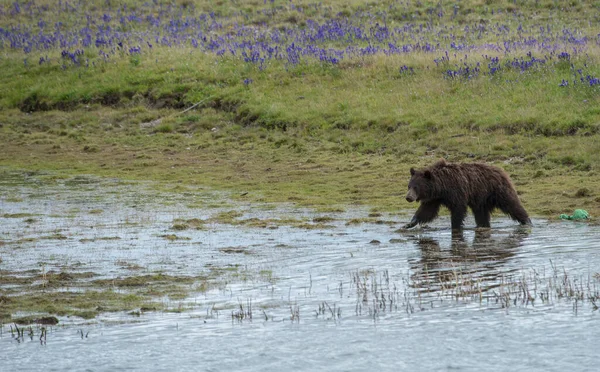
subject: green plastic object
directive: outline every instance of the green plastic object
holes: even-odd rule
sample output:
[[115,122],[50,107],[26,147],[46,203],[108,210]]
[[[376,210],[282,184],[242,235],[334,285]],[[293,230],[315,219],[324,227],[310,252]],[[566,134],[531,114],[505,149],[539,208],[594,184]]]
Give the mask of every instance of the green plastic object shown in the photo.
[[562,214],[560,215],[560,219],[569,220],[580,220],[589,219],[589,213],[586,211],[582,209],[576,209],[573,214],[573,215]]

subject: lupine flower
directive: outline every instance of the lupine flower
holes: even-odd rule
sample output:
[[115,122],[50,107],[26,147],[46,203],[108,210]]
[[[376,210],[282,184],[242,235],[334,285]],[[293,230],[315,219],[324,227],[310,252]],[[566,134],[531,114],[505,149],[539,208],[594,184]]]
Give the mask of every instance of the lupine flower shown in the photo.
[[[310,8],[315,18],[307,19],[305,27],[287,26],[281,29],[268,29],[262,25],[258,27],[232,23],[230,18],[213,13],[199,13],[193,8],[184,12],[180,7],[149,2],[135,10],[126,6],[112,7],[108,2],[98,15],[86,14],[81,23],[70,25],[46,17],[54,16],[46,6],[34,7],[31,2],[0,5],[0,15],[30,14],[37,24],[36,33],[27,25],[17,25],[0,29],[0,48],[9,48],[29,53],[38,50],[76,50],[93,46],[113,54],[116,48],[124,49],[124,45],[136,45],[146,43],[150,49],[156,43],[169,48],[192,46],[200,53],[210,53],[221,57],[226,53],[263,68],[272,60],[282,60],[292,65],[311,60],[329,64],[336,64],[343,59],[381,54],[388,55],[419,52],[436,53],[445,49],[445,56],[435,59],[436,66],[450,64],[449,51],[492,51],[496,53],[529,52],[527,58],[504,60],[500,63],[488,62],[488,74],[493,75],[505,68],[516,69],[523,72],[546,64],[555,57],[559,60],[572,60],[572,56],[584,52],[589,43],[598,43],[599,37],[582,35],[581,31],[567,28],[554,30],[549,24],[528,28],[520,24],[514,30],[501,22],[486,24],[468,24],[463,27],[451,30],[442,25],[408,23],[391,27],[386,21],[388,16],[385,12],[374,14],[362,10],[351,16],[339,15],[332,19],[323,20],[318,16],[329,10],[322,4],[316,3],[303,7],[292,4],[277,6],[271,1],[267,8],[259,11],[270,17],[291,12],[301,13]],[[81,10],[79,2],[61,4],[61,11],[74,13]],[[446,9],[440,6],[428,10],[431,16],[446,17]],[[478,66],[458,66],[449,69],[463,75],[460,69],[473,73]],[[484,34],[497,35],[499,43],[479,42]],[[458,16],[459,8],[454,4],[452,17]],[[509,14],[500,10],[490,9],[493,14]],[[532,51],[544,58],[533,57]],[[140,53],[133,49],[130,53]]]
[[600,85],[600,78],[597,78],[593,76],[587,75],[586,78],[587,83],[588,81],[589,86],[594,87],[592,86]]
[[414,74],[414,71],[412,67],[409,67],[405,65],[404,65],[400,67],[399,71],[401,75],[410,75]]
[[561,52],[558,56],[558,58],[564,60],[568,60],[566,61],[570,60],[570,56],[569,53],[565,52]]

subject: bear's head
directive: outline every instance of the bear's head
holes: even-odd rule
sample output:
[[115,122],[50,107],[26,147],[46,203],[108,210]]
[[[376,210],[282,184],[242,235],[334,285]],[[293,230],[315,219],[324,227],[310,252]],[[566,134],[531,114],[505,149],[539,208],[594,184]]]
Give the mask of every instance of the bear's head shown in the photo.
[[408,192],[406,196],[406,199],[408,202],[421,201],[427,200],[431,195],[433,176],[430,170],[427,169],[422,171],[416,170],[413,168],[410,169],[411,178],[408,184]]

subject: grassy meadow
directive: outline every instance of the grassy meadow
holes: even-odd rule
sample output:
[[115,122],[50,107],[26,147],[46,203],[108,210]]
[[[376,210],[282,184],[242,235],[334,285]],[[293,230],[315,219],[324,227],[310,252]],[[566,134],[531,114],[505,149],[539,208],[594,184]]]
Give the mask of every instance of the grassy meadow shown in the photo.
[[159,1],[149,2],[104,0],[59,2],[41,0],[0,3],[0,167],[12,170],[48,170],[60,175],[86,174],[161,181],[203,185],[231,191],[250,201],[291,202],[323,211],[351,205],[366,205],[385,212],[415,209],[403,199],[410,166],[426,166],[442,156],[451,161],[482,161],[502,166],[513,178],[524,204],[532,215],[553,218],[581,207],[596,217],[600,212],[600,132],[600,1],[553,0],[359,1]]

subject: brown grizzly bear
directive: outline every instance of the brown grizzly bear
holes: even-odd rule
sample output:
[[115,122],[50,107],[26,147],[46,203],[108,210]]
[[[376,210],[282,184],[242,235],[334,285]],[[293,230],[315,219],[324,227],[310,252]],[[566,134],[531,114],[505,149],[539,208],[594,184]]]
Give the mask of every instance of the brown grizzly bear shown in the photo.
[[441,159],[432,166],[421,170],[410,169],[411,177],[408,186],[408,192],[405,199],[409,202],[420,201],[420,205],[412,219],[404,228],[409,228],[434,220],[437,216],[441,205],[447,206],[451,214],[451,223],[452,229],[461,229],[467,212],[467,207],[470,207],[474,215],[477,227],[490,227],[490,214],[495,208],[499,209],[521,224],[531,224],[528,214],[521,204],[516,191],[508,175],[501,169],[497,167],[479,163],[453,164]]

